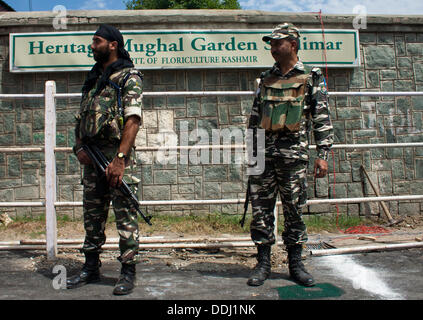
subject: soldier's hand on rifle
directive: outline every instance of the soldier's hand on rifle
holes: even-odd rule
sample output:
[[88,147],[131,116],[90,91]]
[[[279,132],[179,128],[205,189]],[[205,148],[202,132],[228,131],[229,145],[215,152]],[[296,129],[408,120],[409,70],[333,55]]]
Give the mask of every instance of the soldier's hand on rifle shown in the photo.
[[315,177],[320,178],[325,177],[328,171],[328,165],[327,161],[318,158],[318,159],[315,160],[314,169]]
[[116,188],[120,186],[122,182],[123,177],[125,168],[125,160],[126,159],[122,158],[115,157],[106,169],[106,172],[105,172],[107,180],[110,186]]
[[106,169],[106,176],[110,186],[114,187],[118,187],[121,185],[123,177],[126,164],[125,160],[128,156],[133,145],[140,125],[140,118],[136,116],[131,116],[126,119],[121,141],[118,150],[118,154],[127,155],[122,158],[116,156]]

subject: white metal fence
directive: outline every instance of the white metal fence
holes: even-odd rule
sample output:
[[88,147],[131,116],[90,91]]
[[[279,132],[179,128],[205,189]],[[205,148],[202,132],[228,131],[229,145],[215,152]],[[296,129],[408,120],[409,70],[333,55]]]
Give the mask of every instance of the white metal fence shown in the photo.
[[[0,94],[0,99],[13,99],[44,98],[45,104],[45,146],[31,147],[0,147],[0,152],[4,153],[29,152],[45,152],[45,201],[9,202],[0,202],[0,207],[45,207],[46,215],[46,250],[48,259],[56,258],[57,252],[57,236],[56,207],[63,207],[82,206],[82,202],[62,202],[56,200],[56,152],[73,152],[71,147],[56,147],[56,99],[81,97],[81,93],[56,93],[56,85],[54,81],[46,81],[44,94]],[[325,199],[309,199],[306,205],[321,204],[360,203],[369,202],[413,200],[423,200],[423,195],[404,195],[400,196],[361,197],[353,198]],[[175,92],[144,92],[143,97],[183,96],[188,97],[221,96],[254,96],[254,91],[227,91]],[[159,201],[145,200],[138,202],[144,206],[219,204],[243,204],[245,199],[216,199],[214,200],[173,200]],[[413,143],[390,143],[368,144],[335,144],[332,149],[359,149],[382,148],[413,147],[423,147],[423,141]],[[173,150],[212,148],[229,149],[245,148],[245,145],[213,145],[209,146],[173,146],[136,147],[137,152],[148,151]],[[329,92],[329,96],[373,96],[377,97],[390,96],[423,96],[423,92]],[[311,144],[310,149],[316,148]]]

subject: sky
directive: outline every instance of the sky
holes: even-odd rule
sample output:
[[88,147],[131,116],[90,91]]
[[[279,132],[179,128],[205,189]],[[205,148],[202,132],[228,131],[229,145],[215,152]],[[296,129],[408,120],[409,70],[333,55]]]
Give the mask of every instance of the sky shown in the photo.
[[52,11],[56,5],[60,5],[65,6],[67,10],[125,10],[126,7],[123,0],[52,0],[2,0],[17,11],[30,11],[30,4],[32,7],[32,11]]
[[[242,8],[246,10],[255,10],[289,12],[318,12],[320,9],[323,13],[332,14],[381,14],[402,15],[406,14],[419,15],[423,15],[423,0],[317,0],[238,0]],[[126,9],[125,4],[126,0],[31,0],[2,0],[18,11],[30,11],[31,6],[33,11],[51,11],[57,5],[62,5],[68,10],[122,10]]]

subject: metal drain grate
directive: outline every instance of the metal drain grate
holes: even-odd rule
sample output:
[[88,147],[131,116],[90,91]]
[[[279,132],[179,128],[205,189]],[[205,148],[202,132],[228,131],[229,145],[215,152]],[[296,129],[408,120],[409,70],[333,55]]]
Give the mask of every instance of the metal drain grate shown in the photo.
[[335,249],[336,247],[327,243],[328,242],[320,241],[318,242],[307,242],[305,245],[305,250],[308,251],[312,250],[329,249]]

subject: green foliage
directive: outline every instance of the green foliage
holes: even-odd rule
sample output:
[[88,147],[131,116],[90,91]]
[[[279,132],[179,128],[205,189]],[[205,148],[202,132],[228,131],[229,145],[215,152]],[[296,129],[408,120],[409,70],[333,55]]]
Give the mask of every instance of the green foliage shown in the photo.
[[224,214],[218,213],[211,213],[204,215],[199,215],[193,214],[181,216],[169,215],[153,215],[152,226],[147,226],[139,217],[138,221],[142,232],[150,233],[167,231],[171,232],[175,232],[183,234],[198,233],[202,234],[225,233],[239,233],[248,232],[249,223],[242,228],[239,223],[240,219],[239,215]]
[[146,9],[241,9],[241,7],[237,0],[130,0],[125,2],[127,9],[133,10]]

